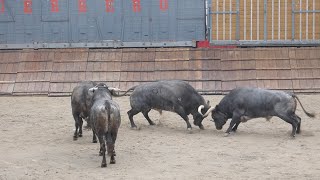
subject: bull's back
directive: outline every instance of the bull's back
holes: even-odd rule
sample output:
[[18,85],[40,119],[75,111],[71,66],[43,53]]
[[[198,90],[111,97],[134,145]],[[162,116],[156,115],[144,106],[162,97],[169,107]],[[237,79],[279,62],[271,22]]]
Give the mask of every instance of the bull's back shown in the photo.
[[[95,102],[91,109],[91,115],[92,121],[94,126],[97,131],[105,132],[109,129],[109,125],[113,128],[117,128],[120,126],[121,122],[120,108],[117,103],[116,103],[111,100],[100,100],[102,101]],[[110,104],[106,106],[106,103],[108,103]],[[109,107],[109,111],[108,109]]]
[[108,120],[108,116],[107,111],[103,103],[101,102],[99,103],[94,103],[92,107],[91,106],[90,118],[91,122],[92,120],[93,126],[96,130],[96,131],[103,130],[101,131],[106,131]]
[[175,92],[173,88],[172,89],[172,84],[168,84],[159,82],[153,82],[155,83],[150,83],[141,85],[136,88],[132,93],[130,97],[130,103],[132,107],[139,109],[151,108],[152,109],[160,109],[165,110],[172,111],[174,106],[182,99],[178,97],[182,97],[176,94],[180,92]]
[[252,113],[249,115],[258,115],[256,116],[265,115],[277,115],[277,108],[281,107],[282,106],[288,106],[288,104],[292,103],[294,100],[291,95],[282,91],[271,90],[256,88],[241,88],[232,93],[232,97],[229,97],[234,101],[231,103],[237,106],[234,108],[241,109],[242,109],[248,112],[246,113]]

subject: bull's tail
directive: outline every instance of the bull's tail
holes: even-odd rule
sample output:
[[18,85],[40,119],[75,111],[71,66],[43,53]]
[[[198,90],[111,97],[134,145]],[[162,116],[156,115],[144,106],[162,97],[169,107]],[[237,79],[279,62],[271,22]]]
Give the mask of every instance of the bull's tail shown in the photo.
[[119,97],[124,96],[130,91],[134,90],[137,86],[134,86],[132,87],[122,94],[115,95],[113,96]]
[[107,149],[108,155],[111,155],[112,151],[110,146],[112,146],[113,142],[111,126],[111,106],[109,102],[107,100],[105,103],[105,108],[107,112],[107,131],[105,137],[107,145]]
[[301,102],[298,97],[294,94],[292,94],[292,98],[293,97],[298,100],[299,103],[302,108],[302,109],[304,112],[308,117],[313,117],[311,118],[315,117],[315,114],[307,112],[304,108]]

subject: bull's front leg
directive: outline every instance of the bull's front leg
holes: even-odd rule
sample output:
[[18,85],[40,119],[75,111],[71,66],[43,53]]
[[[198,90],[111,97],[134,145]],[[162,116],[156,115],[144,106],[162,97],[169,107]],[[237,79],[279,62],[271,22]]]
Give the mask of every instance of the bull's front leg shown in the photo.
[[97,140],[95,131],[92,129],[93,134],[92,143],[97,143]]
[[240,120],[239,123],[238,121],[232,129],[233,132],[236,132],[238,127],[240,123]]
[[232,119],[230,123],[229,127],[225,133],[226,133],[225,136],[228,136],[232,130],[235,125],[239,125],[240,121],[240,116],[236,115],[233,115]]
[[82,118],[79,118],[79,135],[78,133],[79,137],[82,137],[82,128],[83,122]]

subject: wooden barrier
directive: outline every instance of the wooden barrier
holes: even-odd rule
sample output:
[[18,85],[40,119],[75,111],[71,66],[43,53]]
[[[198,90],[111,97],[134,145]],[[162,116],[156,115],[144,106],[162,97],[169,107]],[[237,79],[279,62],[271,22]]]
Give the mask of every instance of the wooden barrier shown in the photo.
[[320,47],[317,48],[254,48],[216,49],[172,48],[128,49],[70,49],[42,50],[22,50],[0,51],[0,94],[11,95],[42,95],[57,96],[70,95],[71,91],[80,81],[91,80],[106,83],[111,86],[125,90],[138,84],[163,79],[179,79],[186,80],[200,92],[214,94],[223,94],[238,86],[250,86],[307,93],[320,93]]

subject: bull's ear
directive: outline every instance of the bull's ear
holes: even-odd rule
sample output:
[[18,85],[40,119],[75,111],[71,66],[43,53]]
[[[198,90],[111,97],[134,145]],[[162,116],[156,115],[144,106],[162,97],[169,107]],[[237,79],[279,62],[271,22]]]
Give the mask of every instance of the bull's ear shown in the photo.
[[209,107],[210,105],[210,101],[208,99],[207,104]]

